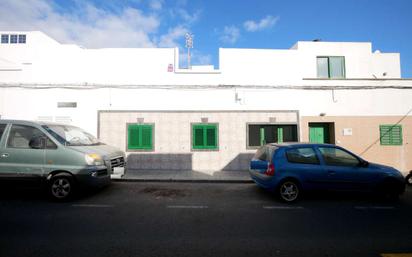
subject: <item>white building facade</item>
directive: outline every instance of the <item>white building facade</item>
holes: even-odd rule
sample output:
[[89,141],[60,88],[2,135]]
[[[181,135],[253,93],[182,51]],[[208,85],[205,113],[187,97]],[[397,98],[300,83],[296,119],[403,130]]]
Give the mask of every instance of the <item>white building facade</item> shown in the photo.
[[412,169],[412,80],[401,79],[399,54],[372,52],[372,43],[308,42],[299,42],[288,50],[258,49],[219,49],[219,69],[209,66],[194,66],[190,69],[179,68],[178,49],[171,48],[113,49],[85,49],[78,46],[61,44],[40,32],[1,31],[0,51],[0,118],[39,120],[66,123],[82,127],[99,137],[103,142],[119,147],[128,153],[128,167],[131,172],[142,170],[193,170],[210,174],[223,170],[247,170],[250,158],[260,144],[272,142],[301,141],[323,142],[341,145],[368,160],[394,166],[405,173]]

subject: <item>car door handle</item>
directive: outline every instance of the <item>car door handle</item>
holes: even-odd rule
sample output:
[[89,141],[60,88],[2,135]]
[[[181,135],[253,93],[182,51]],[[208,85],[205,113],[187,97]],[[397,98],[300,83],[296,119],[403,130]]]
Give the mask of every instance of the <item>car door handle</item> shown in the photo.
[[327,170],[328,174],[332,175],[336,174],[336,172],[332,170],[328,170],[328,172]]
[[0,155],[1,158],[5,158],[9,157],[9,154],[8,153],[4,153]]

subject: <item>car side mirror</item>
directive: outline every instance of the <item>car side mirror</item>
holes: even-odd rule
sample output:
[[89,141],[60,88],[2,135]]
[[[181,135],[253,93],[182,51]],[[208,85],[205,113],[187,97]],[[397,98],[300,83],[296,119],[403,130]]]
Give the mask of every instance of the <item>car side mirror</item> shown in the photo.
[[360,160],[359,166],[362,167],[366,168],[367,167],[369,166],[369,162],[364,160]]
[[30,148],[35,149],[45,149],[46,143],[46,141],[44,137],[36,137],[32,139],[31,139],[29,143]]

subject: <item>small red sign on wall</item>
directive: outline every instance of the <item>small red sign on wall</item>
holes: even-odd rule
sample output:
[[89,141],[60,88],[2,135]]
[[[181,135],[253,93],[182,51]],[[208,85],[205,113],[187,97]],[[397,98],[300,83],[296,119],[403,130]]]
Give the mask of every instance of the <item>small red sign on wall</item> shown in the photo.
[[169,64],[168,67],[168,72],[173,72],[174,70],[173,64]]

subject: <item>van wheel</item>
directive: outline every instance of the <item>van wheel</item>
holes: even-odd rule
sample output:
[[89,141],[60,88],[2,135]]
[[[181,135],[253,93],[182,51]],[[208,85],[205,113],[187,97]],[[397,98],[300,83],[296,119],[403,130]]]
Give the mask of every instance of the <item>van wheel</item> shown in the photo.
[[409,173],[406,177],[406,179],[405,177],[406,183],[407,185],[412,186],[412,173]]
[[51,197],[55,200],[60,201],[64,201],[69,199],[72,197],[74,190],[74,182],[71,176],[70,175],[62,174],[57,174],[51,178],[49,186],[49,190]]
[[289,202],[289,203],[297,201],[300,196],[301,189],[298,183],[292,180],[285,180],[280,184],[278,192],[279,194],[280,199],[285,202]]

